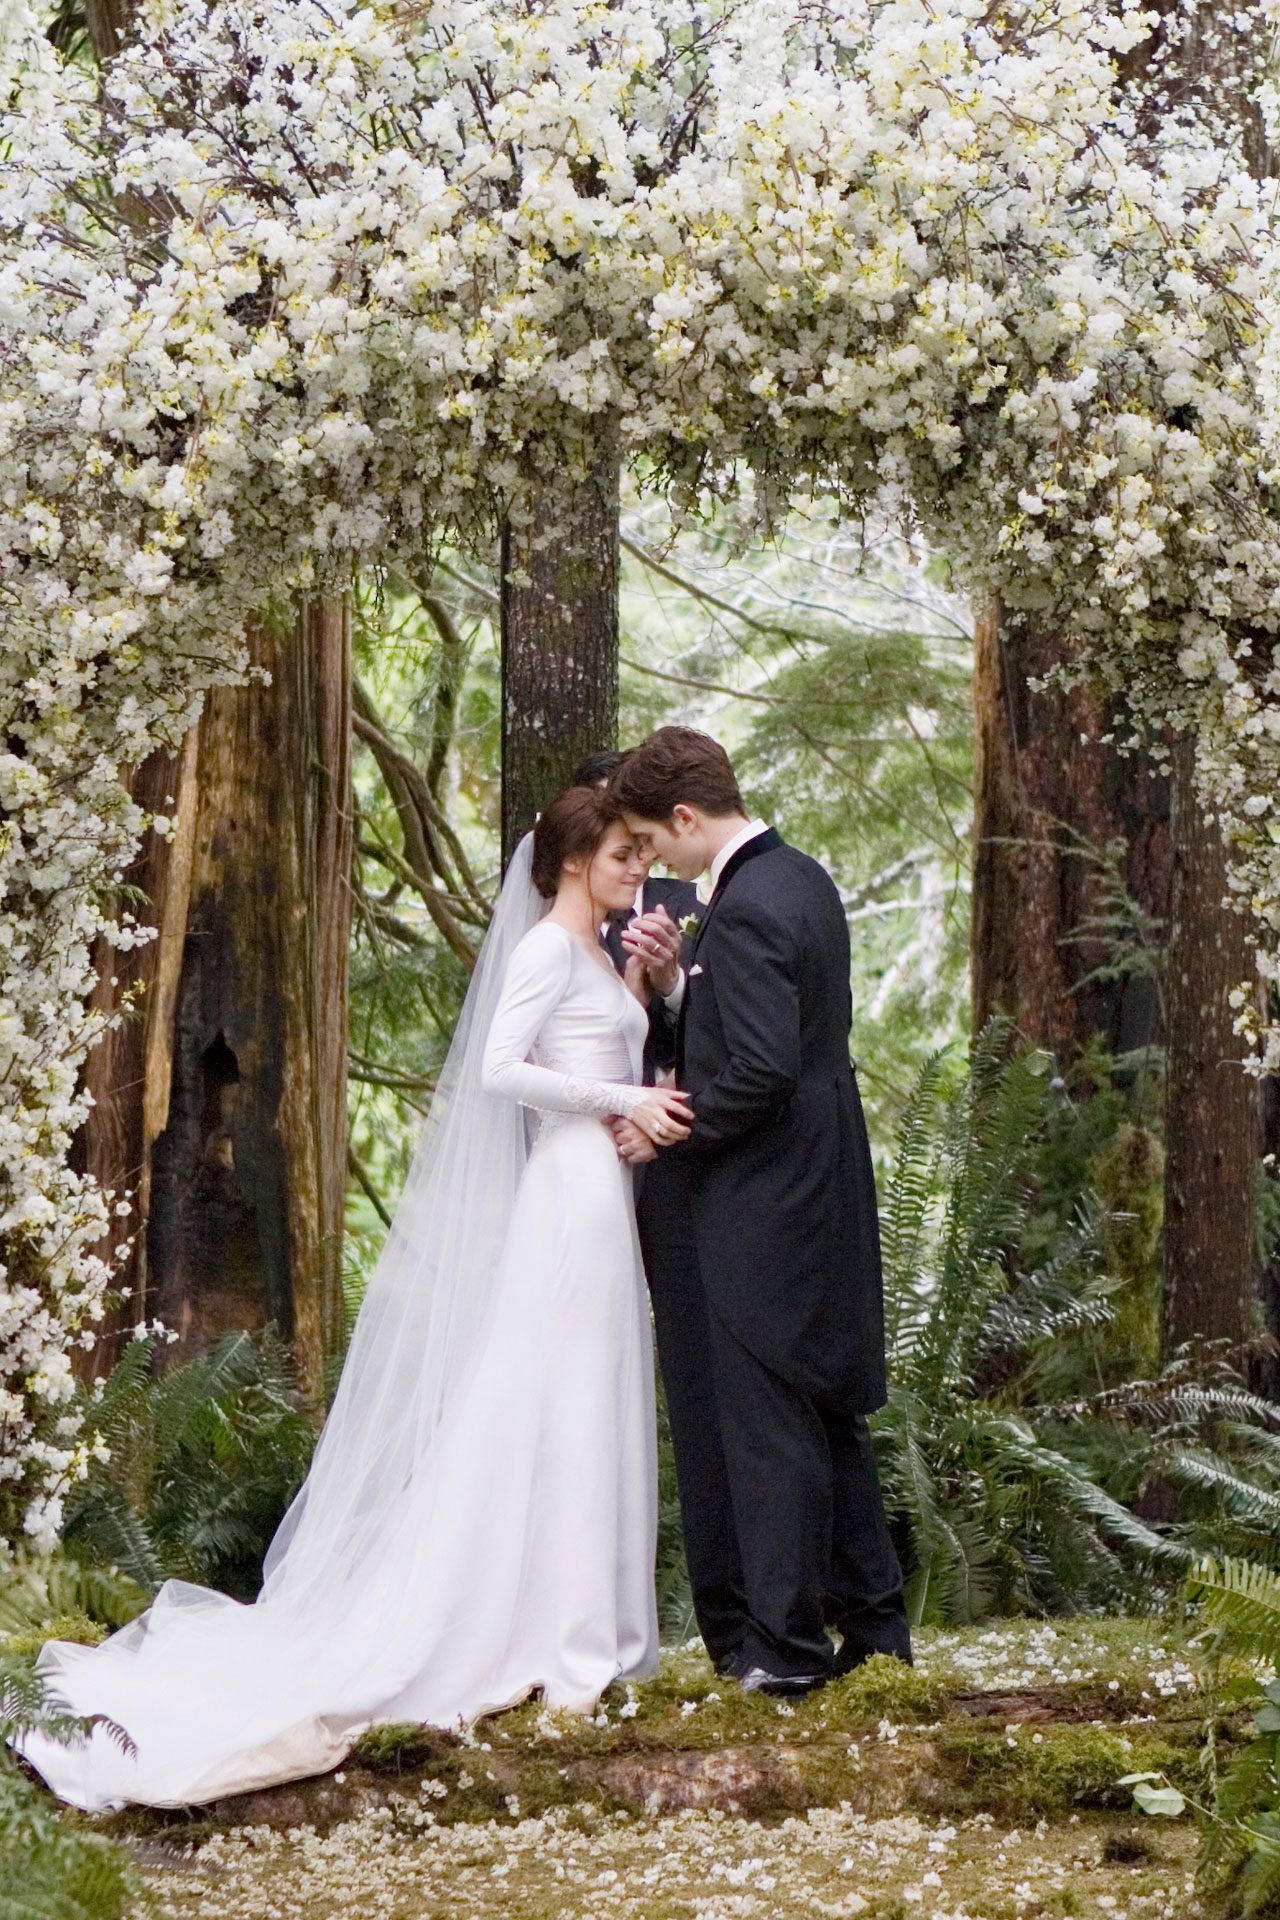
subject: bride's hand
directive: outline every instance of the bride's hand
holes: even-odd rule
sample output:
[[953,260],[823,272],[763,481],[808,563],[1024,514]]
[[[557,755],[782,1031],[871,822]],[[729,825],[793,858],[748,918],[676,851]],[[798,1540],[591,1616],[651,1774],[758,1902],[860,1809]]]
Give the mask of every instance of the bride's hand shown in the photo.
[[645,1100],[628,1116],[658,1147],[666,1147],[689,1138],[692,1117],[687,1094],[673,1087],[657,1086],[647,1091]]
[[632,954],[626,961],[624,980],[627,987],[643,1007],[648,1008],[652,994],[652,987],[646,964],[638,954]]

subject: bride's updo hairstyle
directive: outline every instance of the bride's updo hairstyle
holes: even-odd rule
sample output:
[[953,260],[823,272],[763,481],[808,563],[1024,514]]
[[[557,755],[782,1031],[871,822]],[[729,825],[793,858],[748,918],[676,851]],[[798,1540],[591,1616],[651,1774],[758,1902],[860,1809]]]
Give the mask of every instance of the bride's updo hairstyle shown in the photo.
[[590,862],[610,827],[622,817],[620,808],[603,790],[589,786],[571,786],[560,793],[539,816],[533,831],[531,878],[538,893],[549,900],[556,895],[565,863],[573,858]]

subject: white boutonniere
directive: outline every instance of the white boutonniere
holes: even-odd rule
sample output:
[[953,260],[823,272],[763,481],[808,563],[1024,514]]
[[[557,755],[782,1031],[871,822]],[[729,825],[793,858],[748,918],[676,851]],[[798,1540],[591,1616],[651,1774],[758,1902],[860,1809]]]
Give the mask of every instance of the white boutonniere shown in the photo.
[[684,916],[678,923],[681,934],[686,938],[692,939],[696,935],[701,923],[701,919],[699,915],[691,913]]

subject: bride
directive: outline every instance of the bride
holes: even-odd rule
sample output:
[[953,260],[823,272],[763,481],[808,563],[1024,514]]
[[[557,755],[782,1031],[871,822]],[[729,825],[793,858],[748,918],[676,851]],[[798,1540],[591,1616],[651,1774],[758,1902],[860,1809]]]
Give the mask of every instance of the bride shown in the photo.
[[270,1543],[260,1596],[250,1605],[181,1580],[166,1581],[145,1613],[95,1648],[50,1640],[36,1662],[52,1698],[78,1716],[103,1715],[87,1739],[68,1746],[33,1732],[16,1744],[59,1797],[83,1808],[193,1804],[330,1769],[373,1722],[410,1721],[457,1728],[539,1691],[549,1705],[589,1712],[611,1681],[655,1670],[656,1449],[649,1316],[626,1167],[604,1122],[623,1114],[663,1144],[688,1134],[684,1096],[639,1085],[647,1016],[638,994],[615,973],[598,939],[606,912],[630,905],[646,871],[635,841],[599,790],[570,787],[547,808],[512,860],[430,1114],[355,1326],[338,1388],[306,1479]]

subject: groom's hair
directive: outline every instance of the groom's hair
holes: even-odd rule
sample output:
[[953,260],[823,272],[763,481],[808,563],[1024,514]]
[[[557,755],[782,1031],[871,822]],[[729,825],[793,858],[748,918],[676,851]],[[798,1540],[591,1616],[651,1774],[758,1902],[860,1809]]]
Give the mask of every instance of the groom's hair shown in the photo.
[[613,778],[609,793],[622,810],[646,820],[668,822],[678,804],[695,806],[714,818],[745,812],[742,796],[728,756],[722,746],[709,735],[695,729],[675,725],[660,727],[626,755]]

